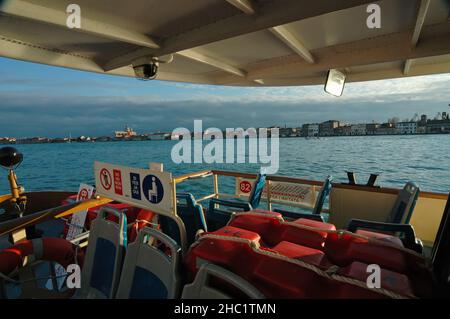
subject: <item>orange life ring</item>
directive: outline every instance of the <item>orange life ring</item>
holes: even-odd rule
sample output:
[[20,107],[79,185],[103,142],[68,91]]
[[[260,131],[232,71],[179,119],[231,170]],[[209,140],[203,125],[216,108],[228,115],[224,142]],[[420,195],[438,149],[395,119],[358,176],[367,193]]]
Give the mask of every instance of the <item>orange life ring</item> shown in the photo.
[[22,240],[12,247],[0,251],[0,272],[5,275],[9,275],[16,269],[22,267],[24,258],[33,254],[37,260],[54,261],[66,268],[69,265],[77,262],[81,265],[83,256],[81,251],[77,251],[75,245],[64,239],[47,237],[49,238],[39,238],[31,240]]

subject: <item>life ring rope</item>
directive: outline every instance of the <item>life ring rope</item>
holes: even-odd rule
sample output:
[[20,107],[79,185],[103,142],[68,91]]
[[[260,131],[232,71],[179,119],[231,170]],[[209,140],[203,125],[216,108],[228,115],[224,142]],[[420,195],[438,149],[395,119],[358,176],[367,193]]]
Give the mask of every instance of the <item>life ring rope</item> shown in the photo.
[[[79,246],[63,239],[61,238],[38,238],[31,240],[26,240],[19,242],[15,245],[0,252],[0,254],[11,253],[15,255],[18,260],[17,265],[12,269],[8,269],[6,274],[0,271],[0,278],[14,285],[21,285],[28,282],[36,282],[40,280],[55,279],[66,277],[68,274],[46,276],[42,277],[19,280],[17,280],[10,277],[15,276],[23,264],[24,260],[27,256],[34,256],[36,261],[47,261],[60,264],[60,262],[67,263],[68,262],[79,265]],[[60,248],[61,259],[58,261],[59,257],[52,255],[51,248]]]

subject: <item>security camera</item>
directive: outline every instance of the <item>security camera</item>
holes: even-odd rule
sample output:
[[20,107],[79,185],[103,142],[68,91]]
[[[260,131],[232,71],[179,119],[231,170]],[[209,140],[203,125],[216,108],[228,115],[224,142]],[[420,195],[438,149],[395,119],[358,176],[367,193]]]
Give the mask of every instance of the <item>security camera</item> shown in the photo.
[[133,67],[135,74],[138,79],[146,80],[150,80],[156,78],[156,77],[158,70],[159,63],[155,61],[152,61],[147,63],[139,65]]

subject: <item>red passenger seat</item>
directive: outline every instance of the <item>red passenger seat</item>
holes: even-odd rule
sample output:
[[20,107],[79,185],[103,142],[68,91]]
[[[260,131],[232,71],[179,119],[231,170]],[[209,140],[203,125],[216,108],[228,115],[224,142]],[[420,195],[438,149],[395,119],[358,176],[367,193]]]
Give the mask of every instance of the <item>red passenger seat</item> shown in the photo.
[[301,218],[296,220],[292,223],[295,223],[306,226],[312,227],[329,231],[335,231],[336,229],[335,225],[328,223],[318,221],[304,218]]
[[325,269],[329,268],[331,265],[326,258],[324,252],[320,250],[315,249],[285,241],[282,241],[275,246],[270,249],[273,251],[287,257],[303,261]]
[[359,236],[349,232],[337,232],[329,234],[326,241],[325,248],[325,252],[329,260],[336,265],[343,267],[350,265],[353,261],[357,261],[368,264],[377,264],[381,267],[400,273],[410,276],[418,272],[423,272],[427,268],[423,257],[417,253],[400,247],[396,244],[389,242],[382,241],[378,239],[370,238]]
[[231,226],[225,226],[209,234],[212,234],[222,236],[233,237],[246,239],[252,242],[257,242],[259,245],[260,238],[259,234],[258,234],[254,232],[243,229],[238,228]]
[[[379,290],[367,288],[365,278],[361,278],[361,268],[352,264],[348,269],[342,270],[344,274],[354,276],[353,281],[335,279],[329,274],[309,263],[273,253],[260,249],[249,240],[237,237],[213,236],[216,234],[205,234],[191,248],[186,256],[185,261],[190,279],[192,280],[200,266],[206,262],[216,264],[237,274],[252,284],[268,298],[343,298],[349,296],[371,298],[388,298]],[[313,252],[317,256],[323,255],[321,251],[299,247],[290,243],[281,243],[270,250],[278,249],[293,257],[300,254],[302,258]],[[395,277],[401,284],[399,293],[407,292],[408,284],[402,276]]]
[[261,245],[269,247],[275,247],[279,242],[285,241],[305,246],[316,249],[323,250],[325,241],[329,230],[335,229],[333,225],[305,219],[301,219],[294,222],[285,222],[281,216],[273,214],[268,214],[253,211],[234,215],[228,225],[248,230],[258,233],[261,237]]
[[[380,288],[391,290],[406,296],[413,296],[413,290],[410,281],[406,275],[394,272],[386,269],[380,268]],[[369,271],[368,264],[357,262],[353,262],[348,266],[339,270],[338,274],[351,278],[357,279],[363,282],[366,282],[368,278],[373,272],[373,270]],[[369,282],[373,282],[370,279]]]
[[387,234],[375,232],[364,230],[357,230],[356,233],[357,234],[365,236],[371,238],[379,239],[380,240],[394,244],[400,247],[404,247],[402,242],[400,238]]

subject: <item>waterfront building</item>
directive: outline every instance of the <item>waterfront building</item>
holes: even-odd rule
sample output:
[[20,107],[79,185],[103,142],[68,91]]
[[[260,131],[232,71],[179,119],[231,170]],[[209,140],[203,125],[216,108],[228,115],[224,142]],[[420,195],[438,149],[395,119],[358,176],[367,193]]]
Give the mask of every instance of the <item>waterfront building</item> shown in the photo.
[[396,134],[396,130],[395,125],[394,123],[382,123],[377,130],[377,135],[387,135]]
[[284,127],[286,128],[280,128],[279,135],[281,137],[295,137],[300,136],[300,130],[297,128],[288,128]]
[[450,133],[450,119],[446,117],[445,119],[442,119],[428,120],[426,126],[426,133],[432,134],[443,133]]
[[378,123],[368,123],[370,124],[366,124],[366,134],[369,135],[376,135],[380,126],[380,124]]
[[352,124],[350,129],[351,131],[351,135],[366,135],[366,124]]
[[417,134],[418,123],[413,121],[410,121],[406,122],[400,122],[396,123],[395,127],[398,134]]
[[137,135],[137,133],[131,128],[127,126],[126,126],[124,130],[125,131],[115,131],[115,138],[119,139],[124,138],[129,138]]
[[302,127],[302,136],[309,137],[314,137],[319,136],[319,124],[315,123],[311,124],[304,124]]
[[349,125],[342,125],[334,129],[334,135],[337,136],[347,136],[351,135],[351,126]]
[[334,129],[340,126],[340,122],[336,120],[329,120],[325,122],[319,124],[319,135],[322,136],[330,136],[334,135]]
[[16,143],[16,138],[12,137],[0,137],[0,144],[7,144]]

